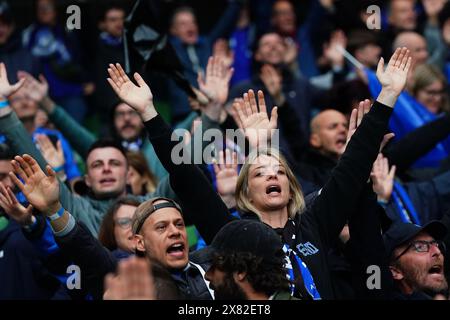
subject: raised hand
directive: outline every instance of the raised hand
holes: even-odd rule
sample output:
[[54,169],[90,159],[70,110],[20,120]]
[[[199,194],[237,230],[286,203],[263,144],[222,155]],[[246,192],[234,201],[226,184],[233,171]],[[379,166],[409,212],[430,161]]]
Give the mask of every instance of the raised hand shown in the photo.
[[198,75],[198,79],[199,86],[201,91],[204,92],[211,101],[216,103],[222,105],[227,101],[229,88],[229,83],[234,71],[233,68],[227,67],[224,62],[224,58],[219,56],[217,57],[211,57],[209,58],[206,70],[206,74],[205,78],[200,72]]
[[282,88],[282,77],[272,65],[265,64],[261,69],[260,77],[265,86],[267,90],[273,98],[275,102],[280,106],[284,104],[285,99],[283,95]]
[[[371,101],[368,99],[364,99],[366,100],[360,102],[358,108],[353,109],[351,115],[349,125],[349,129],[347,135],[347,141],[347,146],[351,138],[358,128],[362,121],[364,116],[370,111],[371,105]],[[380,145],[380,152],[390,140],[394,137],[394,133],[389,133],[384,135],[383,139]]]
[[[54,171],[48,164],[46,168],[48,176],[42,171],[35,159],[26,154],[23,157],[17,156],[11,162],[15,173],[10,172],[9,174],[12,180],[25,196],[30,204],[35,208],[44,214],[51,215],[55,213],[60,209],[59,196],[59,184]],[[21,182],[17,176],[19,176],[22,180]]]
[[342,67],[345,63],[344,58],[342,52],[338,50],[338,47],[346,48],[347,44],[347,38],[342,30],[336,30],[332,35],[328,44],[324,44],[324,55],[330,63],[334,66],[338,66]]
[[50,140],[47,135],[42,134],[38,134],[36,137],[38,147],[44,158],[50,166],[54,169],[59,168],[64,166],[65,160],[63,150],[59,139],[57,142],[56,148]]
[[[267,146],[268,141],[270,141],[277,128],[277,120],[278,116],[277,111],[277,107],[273,107],[270,120],[269,121],[263,92],[258,90],[258,104],[257,104],[254,91],[249,89],[248,93],[244,93],[243,100],[235,100],[232,107],[234,108],[238,118],[246,137],[253,148],[260,146]],[[258,109],[258,105],[259,103],[259,111]]]
[[228,68],[232,66],[234,62],[234,53],[230,48],[226,39],[221,38],[216,41],[213,46],[213,56],[220,57],[221,57],[222,60],[226,68]]
[[155,288],[149,262],[142,258],[133,257],[120,261],[117,274],[117,275],[108,274],[105,278],[105,291],[103,297],[104,300],[152,300],[156,299]]
[[391,196],[393,189],[396,166],[392,166],[389,171],[389,166],[388,159],[386,158],[380,153],[377,158],[373,165],[372,171],[370,175],[373,183],[373,190],[377,195],[379,200],[386,202],[388,202]]
[[224,202],[226,203],[228,208],[235,207],[235,196],[236,186],[238,178],[238,168],[237,155],[235,151],[231,154],[230,150],[226,149],[225,152],[221,151],[219,153],[219,161],[214,162],[214,170],[216,178],[217,191],[221,197]]
[[136,110],[144,121],[148,121],[157,115],[156,111],[153,104],[153,95],[149,87],[138,73],[134,73],[134,78],[138,85],[133,83],[126,74],[121,65],[117,63],[116,65],[110,64],[108,69],[109,77],[107,80],[120,99]]
[[361,123],[364,116],[366,114],[370,111],[371,106],[371,102],[369,99],[365,99],[365,100],[360,102],[358,106],[358,108],[353,109],[350,117],[348,133],[347,134],[347,144]]
[[8,187],[5,187],[0,181],[0,205],[8,216],[15,220],[20,225],[24,226],[32,224],[32,213],[33,209],[32,204],[25,208],[17,199],[12,190]]
[[44,98],[48,97],[49,86],[44,76],[42,75],[39,76],[39,81],[32,76],[32,75],[27,72],[23,71],[18,71],[18,79],[26,79],[24,86],[26,90],[26,95],[31,99],[40,104],[44,99]]
[[4,63],[0,63],[0,99],[5,100],[11,95],[17,91],[25,82],[25,79],[20,79],[17,83],[13,84],[10,84],[9,82],[5,64]]
[[378,63],[376,75],[382,86],[382,90],[376,100],[388,106],[393,107],[399,95],[405,87],[408,74],[413,59],[410,56],[410,51],[405,47],[403,48],[399,48],[395,51],[384,71],[384,60],[382,57]]

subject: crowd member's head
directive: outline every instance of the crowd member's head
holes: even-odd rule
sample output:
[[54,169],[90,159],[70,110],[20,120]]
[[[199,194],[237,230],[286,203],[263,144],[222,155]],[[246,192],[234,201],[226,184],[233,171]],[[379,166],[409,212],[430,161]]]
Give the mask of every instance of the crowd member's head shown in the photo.
[[278,0],[273,4],[272,11],[272,15],[271,22],[272,26],[276,31],[282,35],[291,36],[295,36],[297,25],[296,16],[294,8],[292,4],[289,0]]
[[27,130],[30,132],[34,131],[35,127],[35,118],[39,109],[38,104],[32,99],[28,95],[25,88],[22,87],[9,97],[9,101],[12,108],[15,112],[17,116],[23,123]]
[[210,281],[210,287],[214,290],[216,299],[254,300],[267,299],[276,293],[290,290],[284,267],[284,254],[280,238],[272,228],[261,222],[250,220],[238,220],[229,223],[222,228],[215,237],[207,250],[212,263],[204,278]]
[[126,103],[120,102],[113,109],[113,115],[114,131],[117,136],[122,140],[129,141],[134,141],[142,135],[144,126],[140,117],[138,113],[128,105]]
[[379,61],[381,54],[382,49],[378,44],[376,36],[372,32],[361,30],[352,32],[348,37],[348,41],[347,46],[349,52],[360,62],[365,66],[371,68],[376,67]]
[[286,46],[284,42],[282,37],[276,33],[273,32],[264,34],[260,37],[255,51],[254,58],[256,62],[263,64],[268,63],[266,64],[277,65],[283,63]]
[[439,18],[439,26],[441,30],[443,40],[446,42],[447,46],[450,42],[450,2],[449,3],[448,0],[442,9],[439,13],[438,20]]
[[304,198],[300,186],[286,160],[276,149],[268,149],[250,153],[240,172],[236,188],[236,201],[239,212],[244,213],[256,213],[264,222],[266,220],[264,215],[274,211],[284,211],[287,217],[293,218],[298,212],[303,210],[305,206]]
[[1,3],[0,1],[0,46],[3,45],[8,42],[8,41],[10,37],[14,31],[15,27],[13,16],[8,3],[6,1],[2,1]]
[[35,7],[36,5],[36,14],[37,20],[40,24],[52,26],[56,24],[57,22],[57,9],[55,0],[36,0]]
[[128,182],[131,187],[133,195],[144,195],[155,191],[157,184],[157,180],[149,168],[148,163],[145,157],[139,152],[128,152],[127,157],[129,165],[129,171]]
[[164,198],[156,198],[145,201],[137,209],[132,224],[132,231],[136,238],[136,253],[156,260],[169,270],[181,270],[185,268],[188,263],[188,243],[186,229],[180,207],[172,200]]
[[117,5],[114,4],[110,5],[104,10],[99,23],[99,29],[105,32],[114,37],[119,38],[122,36],[124,28],[125,10],[121,7]]
[[441,112],[450,112],[447,89],[447,82],[445,77],[439,69],[432,65],[424,64],[415,68],[410,87],[411,92],[418,102],[419,102],[435,115]]
[[422,227],[409,223],[396,223],[383,235],[384,239],[386,250],[390,260],[390,269],[393,278],[399,291],[407,296],[420,291],[433,297],[437,294],[443,294],[447,295],[448,287],[447,281],[444,274],[444,249],[441,241],[447,232],[446,227],[438,221],[433,221]]
[[3,143],[1,144],[0,145],[0,182],[6,187],[10,187],[11,190],[15,190],[15,185],[11,179],[9,175],[9,172],[13,172],[13,168],[11,164],[11,161],[14,157],[9,146]]
[[114,250],[119,249],[131,253],[135,251],[136,246],[134,237],[132,232],[131,225],[133,217],[137,208],[140,204],[140,202],[134,198],[125,196],[117,200],[112,207],[111,207],[103,218],[98,237],[100,242],[107,248],[110,250]]
[[393,43],[393,51],[398,48],[405,47],[409,49],[413,64],[415,66],[426,63],[429,56],[427,45],[425,38],[419,34],[415,32],[406,31],[398,34]]
[[388,16],[388,21],[390,25],[399,30],[415,30],[417,23],[417,17],[416,13],[414,9],[416,0],[392,0],[390,2]]
[[92,194],[95,198],[102,199],[117,197],[125,194],[128,175],[128,164],[125,151],[119,143],[113,140],[102,139],[96,142],[91,146],[87,154],[86,161],[86,168],[85,183],[91,190]]
[[312,119],[311,126],[310,145],[323,155],[336,159],[341,156],[345,149],[348,130],[348,122],[346,117],[339,111],[329,109],[321,112]]
[[191,45],[197,43],[199,34],[198,27],[194,11],[191,7],[184,6],[176,9],[175,10],[170,21],[170,34],[180,39],[184,44]]

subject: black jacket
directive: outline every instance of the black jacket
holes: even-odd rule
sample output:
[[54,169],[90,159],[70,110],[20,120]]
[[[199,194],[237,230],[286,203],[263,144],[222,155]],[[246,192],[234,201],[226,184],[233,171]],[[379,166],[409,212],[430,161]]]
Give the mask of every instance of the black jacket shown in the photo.
[[[392,109],[379,103],[375,102],[371,110],[365,117],[357,131],[353,136],[332,175],[312,205],[310,209],[295,216],[295,238],[296,247],[312,274],[318,289],[322,298],[331,299],[335,297],[327,255],[329,249],[335,242],[357,203],[361,192],[370,174],[373,163],[377,156],[380,144],[387,128]],[[145,123],[150,139],[161,162],[169,173],[171,186],[179,198],[185,215],[190,217],[206,242],[210,243],[219,230],[227,223],[233,219],[222,201],[204,175],[195,165],[183,164],[175,165],[171,158],[172,151],[178,142],[171,141],[172,129],[158,116]],[[248,212],[246,216],[256,216]],[[309,250],[303,250],[306,246]]]
[[[77,222],[75,226],[66,236],[60,237],[55,237],[56,241],[60,247],[64,254],[72,258],[74,263],[79,266],[82,271],[81,282],[81,287],[84,292],[92,295],[94,299],[102,299],[104,278],[108,273],[115,272],[119,259],[110,251],[103,246],[89,231],[83,224]],[[197,267],[193,265],[191,260],[189,269],[173,274],[173,278],[178,288],[186,299],[212,299],[207,287],[204,279]],[[201,263],[198,263],[206,272],[209,266]]]
[[45,267],[38,252],[30,242],[25,238],[19,225],[15,222],[11,220],[5,230],[0,231],[0,300],[11,299],[33,299],[46,300],[52,298],[60,286],[59,281],[51,275]]

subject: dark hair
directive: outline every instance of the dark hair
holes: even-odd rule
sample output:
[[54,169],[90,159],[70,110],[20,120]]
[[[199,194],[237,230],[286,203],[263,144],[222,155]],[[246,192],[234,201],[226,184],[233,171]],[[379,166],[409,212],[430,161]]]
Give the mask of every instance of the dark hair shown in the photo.
[[119,209],[123,205],[127,205],[139,207],[140,203],[135,197],[125,196],[120,198],[116,201],[114,203],[109,209],[103,218],[99,231],[98,239],[102,244],[105,247],[110,250],[114,250],[117,249],[117,242],[114,235],[114,229],[115,225],[114,220],[114,216]]
[[278,291],[289,291],[289,281],[286,277],[286,272],[284,268],[284,252],[280,249],[276,256],[278,263],[274,264],[273,263],[269,264],[264,262],[263,258],[248,252],[235,252],[226,254],[216,253],[212,266],[219,270],[227,273],[242,272],[246,272],[246,278],[256,292],[262,292],[269,296]]
[[154,192],[158,183],[157,179],[150,169],[147,160],[141,152],[127,152],[127,158],[129,166],[134,168],[141,176],[145,177],[147,181],[144,185],[144,194],[150,193]]
[[14,155],[11,149],[8,145],[4,143],[0,143],[0,160],[12,160],[14,156]]
[[350,33],[348,37],[348,42],[347,46],[348,50],[353,55],[355,51],[364,47],[370,44],[378,45],[378,41],[376,35],[372,32],[365,30],[355,30]]
[[169,20],[169,27],[172,27],[173,24],[176,16],[181,13],[191,13],[194,17],[196,16],[195,13],[194,9],[192,7],[183,5],[176,8],[172,13]]
[[107,148],[109,147],[114,148],[120,151],[126,159],[126,152],[123,146],[118,142],[112,139],[108,138],[103,138],[105,139],[100,139],[93,143],[88,150],[85,161],[87,159],[92,151],[96,149],[103,148]]
[[124,12],[126,15],[126,10],[124,6],[118,1],[108,1],[101,9],[101,11],[99,15],[98,16],[98,21],[104,21],[106,18],[107,13],[112,10],[120,10]]

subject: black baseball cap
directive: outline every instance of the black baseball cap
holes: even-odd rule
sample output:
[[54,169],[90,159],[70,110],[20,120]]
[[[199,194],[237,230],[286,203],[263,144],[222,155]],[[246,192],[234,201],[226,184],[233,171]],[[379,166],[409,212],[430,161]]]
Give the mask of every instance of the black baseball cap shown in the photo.
[[264,263],[273,264],[278,264],[280,261],[280,253],[282,249],[282,243],[280,238],[276,232],[269,226],[261,222],[254,220],[241,219],[233,221],[225,225],[217,234],[210,245],[206,249],[205,253],[208,260],[212,260],[216,254],[224,255],[232,253],[249,253],[262,258]]
[[421,232],[426,232],[436,240],[442,240],[448,232],[446,226],[439,221],[433,220],[422,227],[412,223],[394,223],[383,236],[383,238],[387,254],[390,257],[395,249],[399,246],[405,243],[413,238]]

